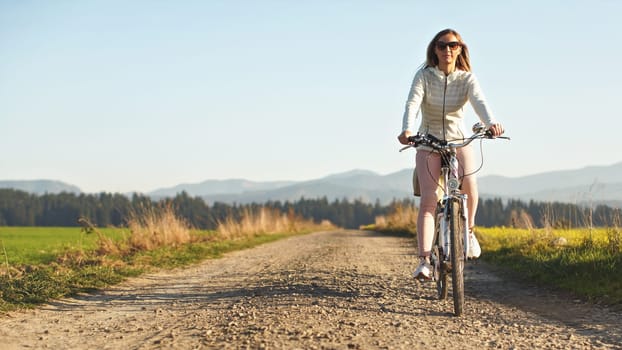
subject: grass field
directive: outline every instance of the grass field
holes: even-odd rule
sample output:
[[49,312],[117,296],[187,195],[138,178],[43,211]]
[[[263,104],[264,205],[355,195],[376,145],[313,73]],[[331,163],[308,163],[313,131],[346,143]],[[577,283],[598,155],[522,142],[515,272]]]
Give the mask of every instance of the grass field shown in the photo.
[[[94,233],[88,234],[81,232],[80,227],[6,227],[0,226],[0,255],[2,264],[19,265],[29,265],[46,264],[55,260],[60,254],[69,250],[92,250],[96,248],[98,236]],[[109,228],[103,228],[99,230],[107,236],[115,239],[121,237],[123,233],[123,229]]]
[[534,230],[503,228],[479,228],[478,232],[483,251],[482,258],[509,271],[515,276],[573,292],[580,296],[595,302],[618,305],[622,305],[622,232],[619,228]]

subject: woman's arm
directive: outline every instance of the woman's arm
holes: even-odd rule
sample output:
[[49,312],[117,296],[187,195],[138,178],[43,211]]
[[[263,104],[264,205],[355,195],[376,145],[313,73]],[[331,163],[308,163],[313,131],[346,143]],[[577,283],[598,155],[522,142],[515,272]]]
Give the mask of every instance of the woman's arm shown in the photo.
[[423,99],[425,90],[424,87],[423,69],[420,69],[415,75],[411,87],[406,103],[404,115],[403,116],[402,131],[407,130],[413,131],[415,127],[414,124]]
[[468,81],[469,86],[468,89],[468,98],[476,113],[482,122],[485,124],[486,128],[492,132],[493,136],[499,136],[503,134],[504,130],[501,124],[497,123],[481,89],[478,81],[474,74],[471,73]]
[[407,137],[413,134],[415,129],[415,122],[417,115],[422,103],[425,91],[424,84],[423,69],[419,69],[416,73],[412,83],[406,104],[402,124],[402,131],[398,137],[398,140],[403,144],[408,144]]

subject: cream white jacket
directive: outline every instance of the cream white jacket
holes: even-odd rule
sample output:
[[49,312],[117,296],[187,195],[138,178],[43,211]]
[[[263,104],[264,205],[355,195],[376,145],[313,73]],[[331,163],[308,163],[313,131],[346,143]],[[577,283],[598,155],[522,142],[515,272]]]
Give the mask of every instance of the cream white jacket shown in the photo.
[[463,121],[464,107],[468,100],[481,120],[488,128],[496,122],[480,88],[474,73],[458,70],[446,76],[442,71],[435,67],[426,67],[417,71],[412,84],[404,112],[402,130],[408,130],[414,133],[414,126],[419,110],[421,111],[421,121],[418,132],[432,135],[448,141],[458,141],[471,134],[466,132]]

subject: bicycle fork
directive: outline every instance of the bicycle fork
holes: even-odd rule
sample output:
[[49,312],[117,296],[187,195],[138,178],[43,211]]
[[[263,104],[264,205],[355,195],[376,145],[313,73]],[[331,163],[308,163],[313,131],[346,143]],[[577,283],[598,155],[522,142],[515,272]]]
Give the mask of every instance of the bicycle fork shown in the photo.
[[469,225],[470,227],[469,218],[469,213],[467,204],[468,194],[460,194],[461,206],[461,213],[458,215],[462,215],[464,224],[463,231],[463,246],[464,254],[463,258],[465,261],[468,260],[468,254],[470,247],[470,238]]
[[[442,211],[438,213],[436,219],[439,225],[438,234],[438,245],[441,247],[443,256],[439,257],[442,261],[449,262],[451,258],[451,243],[448,220],[450,219],[451,215],[460,215],[464,223],[464,227],[462,227],[464,254],[463,258],[466,260],[468,255],[470,241],[469,238],[469,215],[467,203],[468,195],[466,194],[459,194],[454,197],[448,196],[443,200],[444,203]],[[448,205],[448,201],[452,200],[452,198],[457,198],[461,203],[459,213],[449,213],[451,205]]]

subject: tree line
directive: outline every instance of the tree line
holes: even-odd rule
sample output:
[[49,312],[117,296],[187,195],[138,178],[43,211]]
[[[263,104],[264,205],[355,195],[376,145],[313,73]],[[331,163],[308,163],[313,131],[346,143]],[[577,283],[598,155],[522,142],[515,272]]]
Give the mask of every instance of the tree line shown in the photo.
[[[327,220],[340,227],[349,228],[357,228],[363,225],[373,224],[377,216],[384,216],[398,206],[415,205],[413,200],[396,200],[386,206],[377,201],[373,204],[359,200],[348,200],[344,199],[330,201],[326,198],[310,199],[302,198],[296,201],[268,201],[264,203],[241,204],[215,203],[208,205],[201,197],[193,197],[185,192],[179,193],[174,197],[155,201],[146,195],[134,194],[129,197],[118,193],[81,194],[67,193],[37,195],[14,189],[0,189],[0,226],[79,226],[78,218],[85,217],[93,224],[100,227],[113,226],[125,226],[127,220],[138,207],[171,205],[179,215],[193,227],[200,229],[215,229],[219,223],[228,218],[239,219],[246,213],[264,207],[298,215],[319,222]],[[476,220],[479,226],[543,227],[547,226],[562,227],[608,226],[619,223],[620,209],[601,205],[591,208],[566,203],[526,202],[518,200],[485,199],[480,200]]]
[[117,226],[124,226],[133,213],[140,212],[140,208],[145,208],[171,205],[178,215],[194,228],[210,230],[216,228],[219,222],[223,222],[228,218],[238,220],[246,213],[265,207],[278,210],[284,213],[292,213],[317,222],[328,220],[339,227],[354,228],[374,222],[376,216],[385,215],[389,208],[378,203],[370,204],[360,201],[337,200],[329,202],[326,198],[316,199],[301,199],[294,202],[269,201],[265,203],[239,204],[231,204],[216,202],[209,206],[201,197],[192,197],[185,192],[179,193],[173,198],[154,200],[147,196],[135,193],[129,197],[118,193],[81,194],[67,193],[37,195],[15,189],[0,189],[0,226],[79,226],[78,218],[82,217],[98,227]]
[[619,226],[622,213],[622,209],[603,205],[592,206],[558,202],[542,202],[532,201],[526,202],[511,199],[506,201],[497,198],[480,200],[476,220],[478,225],[487,227],[502,226],[529,228],[545,227],[562,228],[587,227],[600,227]]

